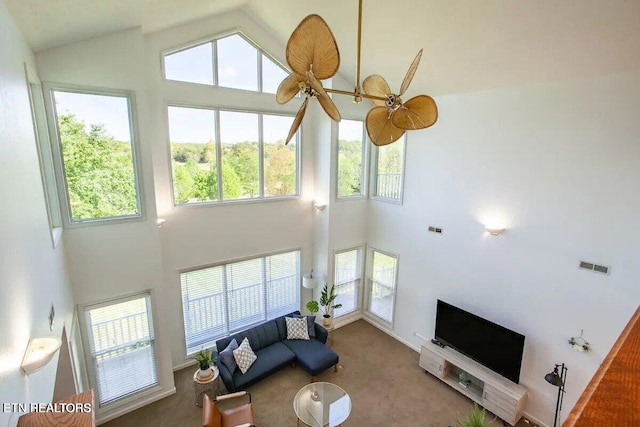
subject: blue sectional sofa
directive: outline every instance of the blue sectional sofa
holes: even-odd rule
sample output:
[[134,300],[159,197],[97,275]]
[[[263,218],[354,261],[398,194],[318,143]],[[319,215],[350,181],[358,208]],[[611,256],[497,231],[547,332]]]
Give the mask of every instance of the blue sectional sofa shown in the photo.
[[245,388],[263,379],[273,373],[296,362],[312,376],[312,382],[316,375],[333,366],[337,366],[339,358],[336,353],[325,345],[328,334],[325,328],[318,324],[314,324],[316,337],[308,340],[287,340],[286,320],[283,318],[301,314],[297,311],[284,316],[280,317],[222,339],[216,341],[216,348],[221,352],[235,338],[239,345],[247,336],[252,349],[257,356],[256,360],[245,374],[238,369],[231,373],[224,363],[218,363],[220,375],[229,393]]

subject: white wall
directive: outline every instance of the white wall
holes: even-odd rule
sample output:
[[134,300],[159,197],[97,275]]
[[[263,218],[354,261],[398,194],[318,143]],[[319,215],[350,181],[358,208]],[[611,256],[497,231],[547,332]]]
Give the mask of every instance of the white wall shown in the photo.
[[[431,129],[408,133],[404,205],[400,206],[371,201],[369,205],[368,240],[371,245],[400,254],[398,288],[394,334],[417,348],[424,342],[413,333],[433,337],[436,302],[439,298],[524,334],[527,338],[520,382],[530,390],[527,412],[544,422],[552,423],[557,390],[542,379],[558,363],[565,362],[569,367],[563,419],[568,413],[640,302],[639,280],[640,230],[636,223],[640,208],[640,146],[636,138],[640,133],[640,74],[615,75],[591,80],[563,82],[437,98],[440,119]],[[580,333],[581,328],[594,350],[589,354],[572,351],[565,340]],[[577,267],[580,259],[612,266],[611,275],[581,271]],[[496,238],[485,233],[483,223],[501,221],[508,229]],[[426,232],[429,225],[443,228],[443,235]]]
[[145,218],[140,221],[66,229],[67,245],[67,255],[76,303],[82,305],[116,298],[147,290],[151,291],[156,336],[155,341],[159,374],[159,389],[140,400],[136,400],[125,406],[119,406],[100,411],[98,421],[107,420],[137,406],[162,397],[175,391],[172,370],[172,362],[169,351],[171,338],[163,333],[169,326],[165,311],[169,302],[163,290],[162,255],[159,229],[155,226],[156,214],[151,156],[152,145],[149,137],[148,104],[145,69],[143,36],[139,29],[131,29],[111,35],[52,49],[38,53],[37,60],[40,77],[44,81],[93,87],[131,90],[135,92],[135,112],[137,119],[137,132],[142,170],[141,183]]
[[[52,402],[58,354],[43,370],[28,376],[23,373],[20,366],[29,339],[47,336],[61,337],[63,325],[71,327],[73,301],[64,256],[65,235],[54,250],[50,234],[25,76],[24,61],[35,69],[33,55],[6,9],[4,3],[0,0],[0,198],[3,202],[0,207],[0,403]],[[19,414],[0,412],[0,426],[16,425]],[[51,304],[55,306],[56,314],[52,332],[47,319]]]

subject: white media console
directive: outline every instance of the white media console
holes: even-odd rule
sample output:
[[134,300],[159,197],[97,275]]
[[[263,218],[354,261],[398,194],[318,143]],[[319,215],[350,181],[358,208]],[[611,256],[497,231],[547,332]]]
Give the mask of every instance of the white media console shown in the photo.
[[[442,348],[435,344],[429,342],[422,346],[419,361],[419,366],[479,404],[513,427],[522,416],[527,396],[527,389],[509,380],[450,347]],[[459,375],[462,371],[470,381],[466,387],[459,382]]]

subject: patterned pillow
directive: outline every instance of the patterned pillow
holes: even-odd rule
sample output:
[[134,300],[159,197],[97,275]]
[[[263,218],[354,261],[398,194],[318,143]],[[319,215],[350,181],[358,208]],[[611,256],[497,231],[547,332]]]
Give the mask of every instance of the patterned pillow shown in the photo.
[[315,327],[315,320],[316,316],[310,316],[312,315],[306,316],[296,314],[292,314],[294,318],[306,318],[308,326],[308,333],[310,338],[312,337],[316,338]]
[[228,369],[232,375],[237,367],[234,357],[233,351],[237,349],[238,345],[236,339],[234,338],[223,351],[222,350],[219,354],[220,359]]
[[257,358],[257,357],[251,348],[248,338],[245,337],[239,347],[235,350],[233,352],[234,357],[237,364],[242,373],[242,374],[246,373]]
[[287,330],[287,339],[294,340],[298,339],[305,340],[309,340],[308,328],[308,324],[306,318],[299,318],[285,317]]

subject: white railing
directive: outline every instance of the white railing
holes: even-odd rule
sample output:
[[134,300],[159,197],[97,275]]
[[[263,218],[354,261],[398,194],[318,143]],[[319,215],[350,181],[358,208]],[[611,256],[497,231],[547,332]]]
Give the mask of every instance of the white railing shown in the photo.
[[376,188],[376,195],[379,197],[395,199],[400,199],[402,186],[402,173],[380,173],[377,175]]
[[355,280],[335,285],[336,291],[336,296],[335,304],[342,304],[342,307],[334,310],[334,317],[338,317],[354,311],[358,309],[359,289],[360,278]]
[[209,342],[215,339],[273,317],[298,309],[298,286],[297,275],[292,275],[267,281],[266,304],[264,298],[265,289],[262,283],[258,283],[235,289],[229,289],[226,293],[220,292],[195,298],[189,298],[183,295],[183,302],[187,339],[188,347],[193,348]]

